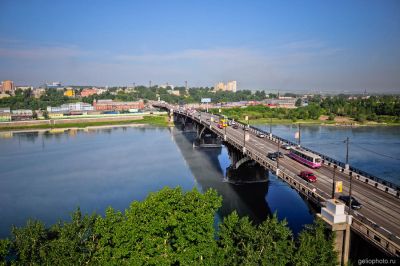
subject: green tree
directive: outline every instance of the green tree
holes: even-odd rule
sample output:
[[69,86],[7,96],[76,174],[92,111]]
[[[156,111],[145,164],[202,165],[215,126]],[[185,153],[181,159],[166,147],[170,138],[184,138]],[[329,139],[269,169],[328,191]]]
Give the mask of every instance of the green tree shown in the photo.
[[268,219],[258,226],[254,226],[247,217],[239,218],[236,212],[234,212],[227,217],[220,226],[219,239],[219,244],[223,257],[221,261],[222,265],[287,265],[291,260],[294,246],[292,238],[292,234],[288,228],[286,221],[279,222],[276,215]]
[[49,115],[47,110],[44,110],[42,113],[42,114],[45,120],[46,118],[46,120],[49,119]]
[[316,219],[313,225],[308,226],[307,228],[300,233],[297,244],[297,249],[294,255],[293,260],[293,265],[302,265],[306,266],[310,265],[325,266],[333,266],[337,265],[337,253],[333,250],[334,241],[333,234],[328,230],[326,228],[323,221],[320,219]]
[[300,107],[302,104],[302,99],[300,98],[298,98],[295,103],[296,108],[297,107]]

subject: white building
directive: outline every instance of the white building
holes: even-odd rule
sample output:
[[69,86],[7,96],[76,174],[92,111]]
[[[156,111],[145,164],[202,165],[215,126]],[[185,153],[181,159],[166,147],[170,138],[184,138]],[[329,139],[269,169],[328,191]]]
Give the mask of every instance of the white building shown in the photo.
[[92,105],[87,103],[79,102],[75,103],[72,103],[64,104],[60,106],[56,107],[52,107],[48,106],[47,109],[48,112],[52,113],[56,112],[60,112],[65,113],[75,111],[82,111],[84,112],[89,111],[93,111],[94,109]]
[[219,83],[215,84],[214,89],[215,92],[220,91],[227,91],[236,92],[237,90],[237,82],[235,81],[230,81],[226,83],[226,84],[222,82],[217,82]]

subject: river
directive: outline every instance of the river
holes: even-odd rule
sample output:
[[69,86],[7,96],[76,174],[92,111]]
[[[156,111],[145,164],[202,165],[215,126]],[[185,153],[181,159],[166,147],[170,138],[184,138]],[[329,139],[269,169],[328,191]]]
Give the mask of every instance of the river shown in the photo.
[[[241,215],[248,215],[256,223],[263,221],[270,214],[276,212],[280,219],[286,219],[295,235],[307,224],[313,222],[313,208],[292,189],[272,174],[264,173],[269,178],[267,182],[237,185],[227,182],[225,176],[227,168],[230,164],[228,153],[225,147],[214,149],[200,149],[192,147],[194,133],[182,131],[176,128],[138,127],[117,127],[101,129],[81,130],[67,130],[63,132],[34,132],[0,133],[0,238],[9,236],[12,225],[23,226],[29,218],[43,220],[48,226],[62,219],[68,219],[71,212],[79,206],[86,213],[96,212],[102,214],[109,205],[118,210],[125,210],[133,200],[142,200],[151,192],[157,191],[165,186],[174,187],[179,186],[186,190],[196,188],[203,191],[214,187],[223,198],[223,204],[218,213],[218,220],[235,210]],[[317,126],[302,127],[302,144],[327,154],[340,160],[344,160],[345,148],[343,141],[348,135],[354,144],[350,146],[350,162],[357,167],[399,183],[400,166],[394,158],[400,158],[400,140],[399,127],[340,128]],[[288,139],[293,140],[296,127],[280,125],[272,127],[272,132]],[[269,127],[258,126],[269,131]],[[367,149],[375,152],[369,154]],[[357,151],[356,144],[360,147]]]

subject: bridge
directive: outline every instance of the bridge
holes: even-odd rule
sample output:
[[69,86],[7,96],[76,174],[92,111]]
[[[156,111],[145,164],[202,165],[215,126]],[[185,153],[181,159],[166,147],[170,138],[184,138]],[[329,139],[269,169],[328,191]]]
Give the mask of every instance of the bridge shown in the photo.
[[[179,118],[184,122],[192,122],[198,129],[199,137],[206,132],[213,135],[228,147],[228,151],[236,156],[231,156],[232,164],[236,169],[241,163],[251,160],[273,173],[287,183],[305,198],[323,208],[332,197],[333,175],[335,180],[343,182],[343,194],[348,194],[350,189],[355,198],[362,204],[362,208],[358,210],[350,209],[346,206],[346,213],[352,217],[348,223],[353,231],[388,255],[398,257],[400,256],[400,196],[399,187],[375,177],[367,176],[360,170],[349,167],[320,153],[323,163],[322,167],[312,171],[318,176],[318,181],[314,183],[309,183],[299,177],[298,173],[309,168],[286,156],[288,151],[281,149],[285,156],[275,161],[271,160],[266,156],[268,152],[276,152],[279,146],[285,143],[294,144],[279,137],[245,125],[237,122],[238,128],[229,126],[222,129],[218,127],[218,116],[209,113],[183,109],[161,102],[154,102],[152,106],[167,109],[172,117]],[[336,245],[340,253],[339,262],[346,263],[348,256],[349,234],[344,231],[335,232],[337,240],[341,246]],[[258,138],[259,133],[266,134],[265,138]],[[333,231],[337,230],[332,227]]]

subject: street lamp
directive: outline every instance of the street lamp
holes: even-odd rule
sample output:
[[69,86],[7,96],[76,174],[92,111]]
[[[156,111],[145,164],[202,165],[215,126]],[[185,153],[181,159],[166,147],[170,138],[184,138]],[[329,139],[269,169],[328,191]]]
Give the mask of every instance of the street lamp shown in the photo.
[[332,190],[332,199],[336,198],[335,197],[335,183],[336,183],[335,179],[336,171],[337,166],[335,165],[334,164],[333,171],[333,175]]
[[279,168],[279,163],[280,149],[280,139],[278,139],[278,144],[277,142],[278,146],[277,161],[277,171]]
[[346,160],[345,169],[348,170],[349,168],[349,138],[348,136],[344,142],[346,143]]
[[270,117],[270,137],[272,137],[272,117]]
[[[352,182],[353,176],[352,178],[352,173],[350,172],[349,189],[349,200],[348,202],[349,214],[351,214],[352,195]],[[348,136],[344,142],[346,143],[346,158],[345,169],[348,170],[349,170],[349,138]]]

